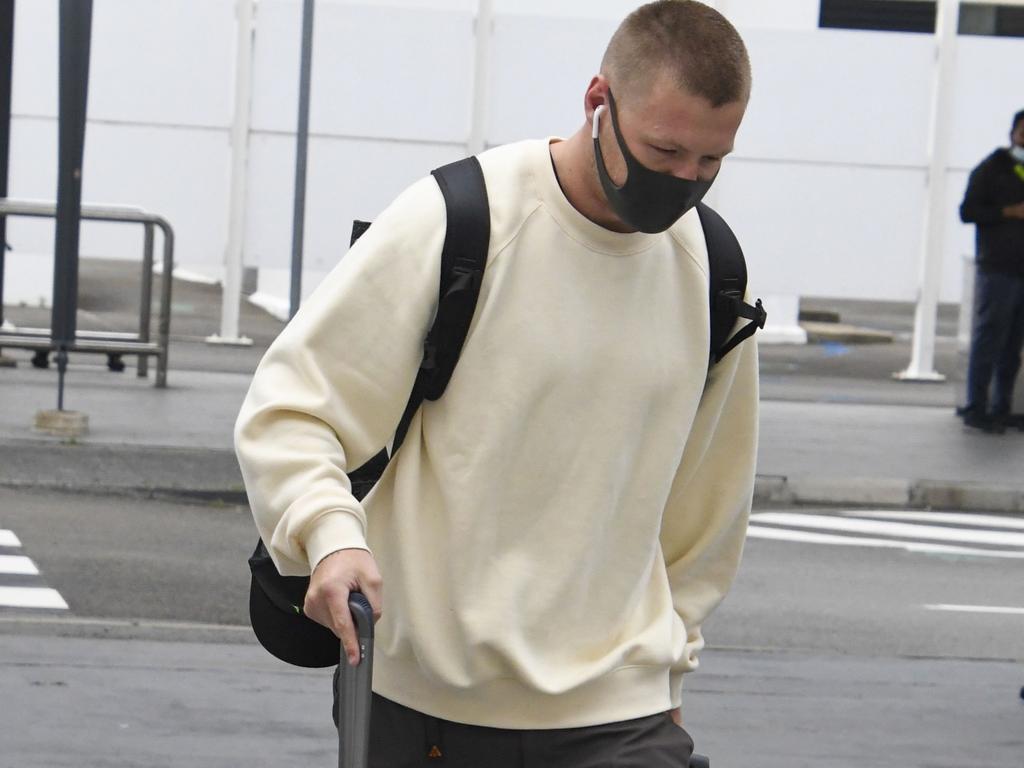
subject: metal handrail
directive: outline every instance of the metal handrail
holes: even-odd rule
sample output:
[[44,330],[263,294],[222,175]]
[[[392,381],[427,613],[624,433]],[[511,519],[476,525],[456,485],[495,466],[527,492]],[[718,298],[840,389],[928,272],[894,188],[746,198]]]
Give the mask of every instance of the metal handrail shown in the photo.
[[[150,342],[154,227],[159,227],[163,235],[163,276],[156,352],[141,347],[130,353],[139,355],[138,376],[146,376],[148,371],[147,358],[151,353],[157,357],[156,387],[166,387],[170,327],[174,238],[173,229],[164,218],[137,207],[90,204],[81,206],[80,219],[143,224],[145,231],[139,333],[138,342],[146,343]],[[0,216],[19,216],[55,218],[57,211],[56,202],[7,198],[0,198]],[[91,333],[87,351],[104,352],[104,340]],[[109,339],[111,351],[124,350],[124,334]],[[17,336],[17,331],[0,331],[0,348],[4,345],[3,338]]]

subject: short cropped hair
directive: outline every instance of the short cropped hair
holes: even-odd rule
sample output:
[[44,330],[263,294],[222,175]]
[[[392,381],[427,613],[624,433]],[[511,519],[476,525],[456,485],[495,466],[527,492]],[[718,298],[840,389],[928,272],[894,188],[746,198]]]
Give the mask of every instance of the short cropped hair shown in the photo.
[[[751,84],[750,60],[745,45],[733,25],[718,11],[696,0],[658,0],[637,8],[621,24],[610,41],[601,64],[601,72],[621,91],[644,91],[662,69],[672,75],[679,87],[708,100],[713,107],[749,99]],[[628,96],[624,92],[619,101]]]
[[1022,110],[1017,112],[1014,116],[1011,128],[1011,132],[1017,128],[1017,127],[1024,118],[1024,110]]

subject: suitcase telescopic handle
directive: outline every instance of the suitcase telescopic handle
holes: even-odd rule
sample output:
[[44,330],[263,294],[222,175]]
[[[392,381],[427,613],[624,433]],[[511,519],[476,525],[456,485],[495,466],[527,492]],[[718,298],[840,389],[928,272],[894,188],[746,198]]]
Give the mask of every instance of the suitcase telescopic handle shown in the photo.
[[358,592],[352,592],[349,597],[349,605],[354,621],[360,654],[359,663],[355,666],[349,665],[343,645],[340,651],[340,673],[338,677],[339,725],[339,768],[366,768],[368,761],[370,711],[372,696],[372,677],[374,622],[372,607],[366,597]]
[[351,592],[349,598],[349,607],[354,619],[358,638],[359,638],[361,651],[363,650],[363,642],[372,643],[373,637],[373,610],[367,598],[361,592]]

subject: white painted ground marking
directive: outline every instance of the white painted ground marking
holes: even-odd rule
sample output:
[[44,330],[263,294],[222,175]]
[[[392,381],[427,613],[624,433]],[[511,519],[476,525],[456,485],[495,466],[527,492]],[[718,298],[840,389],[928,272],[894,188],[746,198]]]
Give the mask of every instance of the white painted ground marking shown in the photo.
[[752,515],[750,520],[757,522],[858,533],[880,536],[949,541],[978,544],[990,544],[1024,548],[1024,533],[964,529],[881,521],[852,519],[832,516],[766,512]]
[[0,586],[0,606],[7,607],[32,608],[68,609],[68,605],[57,591],[51,588],[31,587],[8,587]]
[[31,624],[66,626],[80,626],[136,629],[140,628],[200,630],[206,631],[252,633],[251,625],[229,625],[189,622],[150,620],[140,620],[96,619],[57,615],[39,615],[35,616],[19,615],[4,615],[0,612],[0,628],[4,625]]
[[0,529],[0,546],[7,547],[21,547],[21,542],[11,530]]
[[935,522],[953,524],[975,525],[986,527],[1024,530],[1024,519],[978,514],[919,511],[847,511],[842,513],[844,516],[924,522]]
[[923,606],[928,610],[943,611],[981,613],[1000,614],[1011,614],[1024,615],[1024,608],[1018,607],[994,606],[962,605],[946,604],[931,604]]
[[752,525],[748,529],[748,537],[775,540],[832,545],[900,549],[915,553],[929,553],[978,556],[1001,558],[1024,559],[1024,551],[981,549],[940,544],[861,537],[844,536],[806,531],[763,527]]
[[39,575],[38,569],[30,558],[25,556],[4,555],[0,555],[0,574]]

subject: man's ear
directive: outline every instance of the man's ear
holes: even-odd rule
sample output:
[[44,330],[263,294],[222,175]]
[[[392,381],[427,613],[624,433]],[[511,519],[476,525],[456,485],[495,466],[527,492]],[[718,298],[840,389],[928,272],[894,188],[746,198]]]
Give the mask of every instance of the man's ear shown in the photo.
[[588,125],[592,126],[594,113],[599,106],[607,103],[607,95],[609,91],[608,78],[602,74],[598,74],[593,77],[585,93],[585,114]]

